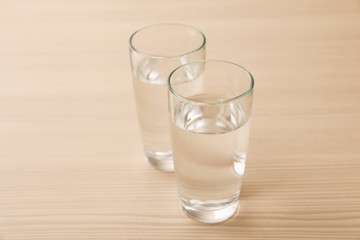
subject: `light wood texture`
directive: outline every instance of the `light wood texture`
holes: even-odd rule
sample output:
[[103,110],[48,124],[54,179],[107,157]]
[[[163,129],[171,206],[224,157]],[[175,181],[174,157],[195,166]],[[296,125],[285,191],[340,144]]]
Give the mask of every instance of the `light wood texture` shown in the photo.
[[[1,0],[0,5],[0,240],[115,239],[354,239],[360,239],[360,2],[331,0],[263,1],[186,0],[182,1],[148,0],[117,1],[113,0],[11,1]],[[228,221],[217,225],[207,225],[195,222],[184,215],[178,206],[174,174],[156,171],[143,160],[135,110],[128,53],[128,38],[133,31],[143,26],[158,22],[179,22],[193,25],[203,30],[207,37],[207,54],[209,58],[226,59],[244,66],[253,73],[256,83],[251,137],[247,168],[240,199],[241,205],[237,215]]]

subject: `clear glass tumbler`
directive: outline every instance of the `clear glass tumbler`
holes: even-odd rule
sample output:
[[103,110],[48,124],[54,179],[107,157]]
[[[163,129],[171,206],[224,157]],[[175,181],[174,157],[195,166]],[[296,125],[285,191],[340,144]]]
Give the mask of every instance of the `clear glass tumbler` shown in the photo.
[[[174,168],[173,163],[169,127],[167,95],[167,81],[170,74],[175,68],[183,64],[194,61],[205,59],[205,46],[206,40],[204,34],[196,28],[187,25],[168,23],[162,23],[145,27],[132,34],[130,38],[130,56],[133,78],[133,82],[138,116],[145,155],[146,159],[156,168],[167,171],[173,171]],[[197,74],[195,69],[189,69],[187,74]]]
[[[179,67],[171,73],[168,81],[171,136],[175,170],[181,206],[187,215],[200,222],[213,223],[224,221],[233,215],[237,209],[243,173],[244,174],[250,127],[250,120],[254,87],[254,81],[252,75],[244,68],[233,63],[223,61],[209,60],[189,63]],[[195,75],[186,74],[190,69],[198,69]]]

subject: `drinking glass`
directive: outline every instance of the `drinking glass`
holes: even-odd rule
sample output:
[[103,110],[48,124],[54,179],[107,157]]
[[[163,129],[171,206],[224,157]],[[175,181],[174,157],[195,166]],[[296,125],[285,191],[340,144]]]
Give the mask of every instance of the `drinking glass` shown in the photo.
[[[254,81],[252,76],[247,70],[240,66],[230,62],[214,60],[192,62],[181,66],[172,72],[168,80],[169,96],[169,105],[171,136],[175,170],[181,206],[187,215],[194,219],[202,222],[211,223],[224,221],[233,215],[237,209],[242,179],[244,173],[250,126],[250,120],[254,87]],[[188,74],[189,69],[197,69],[194,75]]]
[[[167,171],[173,171],[173,166],[172,153],[170,139],[167,96],[167,82],[169,74],[178,66],[192,61],[203,60],[205,57],[205,46],[206,40],[204,34],[194,27],[181,24],[169,23],[164,23],[145,27],[132,34],[130,38],[130,56],[133,78],[133,83],[136,101],[138,117],[142,139],[145,157],[153,166],[159,169]],[[196,74],[190,68],[187,74]]]

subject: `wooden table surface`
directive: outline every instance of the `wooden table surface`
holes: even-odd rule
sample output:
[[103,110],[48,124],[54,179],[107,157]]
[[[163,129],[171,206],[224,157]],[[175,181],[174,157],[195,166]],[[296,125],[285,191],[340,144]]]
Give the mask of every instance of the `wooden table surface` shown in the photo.
[[[0,240],[117,239],[212,239],[360,239],[360,2],[348,0],[251,1],[201,0],[165,1],[131,0],[127,1],[75,0],[52,1],[42,0],[1,0],[0,5]],[[240,201],[240,210],[229,221],[215,225],[201,224],[186,217],[179,209],[174,174],[157,171],[143,160],[133,94],[128,51],[128,38],[133,31],[143,26],[160,22],[179,22],[196,26],[207,35],[207,58],[226,59],[242,65],[252,72],[255,78],[255,93],[251,135],[247,166]]]

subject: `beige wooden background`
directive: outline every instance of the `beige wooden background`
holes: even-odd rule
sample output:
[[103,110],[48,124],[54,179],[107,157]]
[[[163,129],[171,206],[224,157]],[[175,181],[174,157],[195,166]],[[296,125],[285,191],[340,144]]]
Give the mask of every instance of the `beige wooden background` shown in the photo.
[[[137,0],[125,1],[103,0],[0,0],[0,240],[115,239],[321,239],[360,239],[360,1],[315,0],[281,1],[203,0],[157,1]],[[174,174],[159,172],[143,161],[134,105],[128,51],[128,39],[131,33],[142,26],[159,22],[179,22],[194,25],[206,33],[208,57],[233,61],[249,69],[255,77],[255,100],[248,163],[242,191],[240,209],[235,217],[224,223],[216,225],[201,224],[185,217],[178,206]]]

